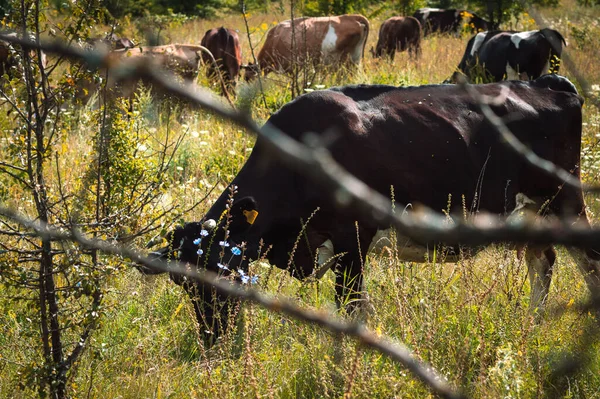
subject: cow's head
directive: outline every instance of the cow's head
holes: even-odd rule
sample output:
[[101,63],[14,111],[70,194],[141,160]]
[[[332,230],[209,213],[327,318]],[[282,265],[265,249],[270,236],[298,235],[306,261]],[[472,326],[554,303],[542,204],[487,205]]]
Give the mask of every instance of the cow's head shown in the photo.
[[246,82],[249,82],[255,79],[259,76],[260,72],[260,70],[259,65],[251,62],[250,62],[246,65],[241,65],[241,68],[244,69],[244,78]]
[[[152,252],[149,256],[167,261],[177,261],[189,268],[205,269],[216,273],[225,278],[246,282],[248,277],[246,276],[248,259],[245,255],[245,237],[258,215],[256,201],[251,197],[246,197],[236,201],[216,219],[206,219],[201,222],[188,223],[169,232],[166,237],[166,245]],[[177,284],[182,286],[190,295],[201,330],[208,343],[213,343],[226,328],[230,318],[231,305],[226,296],[200,283],[192,277],[183,275],[173,270],[170,274],[171,279]],[[157,274],[161,273],[143,267],[137,267],[145,274]]]
[[[188,223],[169,232],[166,237],[167,245],[150,253],[152,257],[170,261],[174,260],[216,272],[224,270],[216,266],[218,263],[223,264],[228,263],[232,259],[229,255],[238,251],[231,251],[234,247],[243,248],[246,234],[253,224],[258,214],[256,201],[251,197],[245,197],[234,202],[217,220],[208,218],[201,222]],[[245,266],[242,262],[235,262],[234,267]],[[182,277],[172,278],[178,282]]]

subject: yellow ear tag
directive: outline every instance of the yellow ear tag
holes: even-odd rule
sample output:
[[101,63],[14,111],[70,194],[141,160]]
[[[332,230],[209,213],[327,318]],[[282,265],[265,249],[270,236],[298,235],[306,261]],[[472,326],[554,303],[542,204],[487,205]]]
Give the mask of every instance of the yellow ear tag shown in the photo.
[[246,218],[247,222],[252,225],[255,221],[258,215],[258,213],[256,210],[252,210],[250,211],[244,210],[243,213]]

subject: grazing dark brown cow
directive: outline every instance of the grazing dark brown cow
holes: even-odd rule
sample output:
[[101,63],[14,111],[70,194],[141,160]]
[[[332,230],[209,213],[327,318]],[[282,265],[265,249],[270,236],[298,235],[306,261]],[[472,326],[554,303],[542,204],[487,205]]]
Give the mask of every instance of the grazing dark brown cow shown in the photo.
[[392,17],[383,22],[380,28],[378,41],[375,49],[374,56],[379,57],[385,55],[389,57],[393,60],[396,51],[403,51],[408,50],[410,56],[419,57],[420,53],[421,30],[421,26],[418,20],[413,17]]
[[455,82],[459,74],[464,74],[469,80],[479,77],[484,80],[495,81],[520,79],[524,80],[533,79],[550,72],[557,73],[560,65],[560,58],[565,40],[559,32],[552,29],[544,28],[544,29],[525,32],[501,31],[481,32],[470,39],[462,59],[457,68],[457,70],[450,80]]
[[[514,210],[518,195],[523,194],[556,215],[563,217],[580,217],[583,224],[588,223],[582,192],[562,183],[531,166],[504,145],[480,112],[474,100],[456,85],[435,85],[403,88],[359,85],[312,92],[297,98],[272,115],[267,124],[281,130],[294,140],[302,141],[308,131],[328,142],[328,150],[340,165],[384,195],[393,187],[396,200],[402,204],[422,204],[436,211],[447,210],[449,194],[452,199],[451,214],[463,219],[463,198],[468,207],[476,203],[478,210],[503,215]],[[316,250],[327,247],[340,255],[335,264],[337,301],[357,299],[362,288],[362,274],[368,248],[377,231],[390,227],[351,209],[340,210],[333,198],[344,199],[343,191],[332,195],[303,175],[290,169],[269,155],[269,146],[259,137],[249,158],[230,185],[236,187],[238,200],[229,206],[231,217],[227,226],[222,213],[227,207],[230,190],[224,192],[200,222],[187,224],[169,234],[167,246],[153,253],[158,257],[178,256],[181,261],[248,281],[248,262],[259,258],[259,250],[271,247],[266,256],[271,264],[286,269],[295,277],[301,279],[316,273]],[[512,81],[475,86],[481,94],[493,97],[502,94],[504,102],[489,104],[498,116],[519,115],[507,119],[508,128],[531,150],[579,178],[583,100],[568,79],[548,74],[534,81]],[[526,254],[532,286],[531,306],[535,307],[543,303],[548,293],[555,253],[551,246],[537,247],[528,246]],[[176,277],[190,293],[202,331],[209,330],[218,336],[228,319],[213,308],[212,293],[194,281]],[[434,242],[416,242],[407,238],[400,238],[399,258],[414,261],[423,261],[437,249],[437,258],[455,262],[461,254],[459,247],[441,248]],[[600,286],[597,249],[569,249],[577,260],[591,291],[598,294]],[[335,134],[336,140],[326,139]]]
[[423,8],[416,11],[413,15],[421,24],[424,36],[434,33],[459,33],[462,29],[463,21],[469,24],[467,28],[477,32],[491,29],[491,24],[487,21],[481,18],[474,13],[466,10],[458,9],[447,9]]
[[[238,34],[233,30],[222,27],[212,29],[207,31],[202,39],[201,44],[209,50],[215,59],[226,86],[229,88],[234,88],[240,72],[242,61],[242,54]],[[210,56],[206,53],[202,53],[202,60],[207,66],[207,73],[209,77],[214,77],[216,72]]]
[[[347,61],[357,65],[361,62],[369,31],[369,22],[367,18],[361,15],[354,14],[329,17],[305,18],[294,19],[294,27],[292,31],[292,21],[288,20],[280,23],[271,29],[267,34],[266,40],[257,57],[258,66],[251,63],[246,67],[245,79],[250,80],[256,77],[261,70],[264,75],[274,71],[286,73],[291,72],[296,63],[303,64],[309,61],[316,67],[322,65],[342,64]],[[295,49],[295,55],[291,49]],[[295,32],[294,37],[291,32]]]

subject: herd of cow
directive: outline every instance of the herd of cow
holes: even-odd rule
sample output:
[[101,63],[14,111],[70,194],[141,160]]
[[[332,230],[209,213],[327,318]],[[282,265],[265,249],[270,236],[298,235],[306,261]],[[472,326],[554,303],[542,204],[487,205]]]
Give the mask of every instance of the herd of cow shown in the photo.
[[[246,81],[251,81],[260,74],[266,75],[271,72],[290,73],[296,65],[304,66],[309,65],[315,68],[348,63],[358,65],[364,56],[370,25],[366,17],[357,14],[328,17],[300,18],[279,23],[269,31],[254,63],[242,64],[242,53],[238,35],[233,29],[222,28],[208,30],[200,43],[206,50],[193,45],[176,45],[116,50],[115,54],[159,57],[160,65],[169,66],[187,65],[186,74],[178,73],[188,80],[197,74],[200,60],[209,65],[208,74],[212,76],[219,70],[228,88],[234,87],[242,69]],[[487,81],[500,81],[504,79],[534,79],[550,71],[557,72],[564,39],[557,30],[547,29],[525,32],[490,30],[491,24],[468,10],[445,10],[428,8],[418,10],[413,16],[389,18],[381,24],[376,47],[370,50],[374,57],[387,56],[393,60],[396,51],[408,51],[411,56],[419,57],[422,38],[433,33],[460,33],[465,26],[478,32],[468,43],[462,60],[448,82],[455,82],[459,74],[464,74],[468,79],[475,80],[478,76]],[[213,65],[209,53],[213,55],[218,66]]]
[[[256,58],[256,63],[242,64],[242,52],[238,35],[234,30],[221,27],[207,31],[200,44],[174,44],[158,46],[135,46],[131,40],[110,35],[106,38],[89,42],[90,47],[105,46],[111,50],[110,55],[116,58],[133,58],[142,57],[175,73],[186,81],[196,80],[201,63],[207,65],[207,74],[213,78],[217,71],[221,74],[225,90],[231,91],[243,69],[246,82],[252,80],[260,74],[266,75],[271,72],[290,73],[295,65],[310,65],[315,68],[349,63],[356,65],[362,61],[370,28],[368,19],[361,15],[344,15],[331,17],[301,18],[281,22],[270,30]],[[550,71],[557,72],[562,48],[566,42],[559,32],[549,29],[524,32],[491,30],[491,24],[468,10],[446,10],[426,8],[419,10],[412,16],[390,18],[382,23],[376,46],[371,51],[374,57],[387,56],[393,60],[396,51],[408,51],[411,56],[419,57],[422,38],[434,32],[445,33],[451,32],[460,33],[466,26],[478,33],[470,39],[462,59],[454,72],[446,82],[456,82],[458,75],[463,74],[470,80],[499,81],[505,79],[534,79]],[[9,52],[8,43],[0,41],[0,76],[14,67],[14,61]],[[85,94],[96,91],[86,83],[82,83]]]
[[[328,144],[327,149],[338,164],[386,197],[392,186],[396,202],[403,204],[419,204],[436,211],[446,210],[463,218],[465,207],[473,213],[484,212],[500,215],[523,212],[539,213],[577,221],[582,227],[590,227],[582,191],[538,169],[503,144],[478,106],[477,100],[457,85],[446,84],[415,87],[403,87],[357,85],[316,91],[298,97],[271,116],[267,124],[301,143],[307,131]],[[249,262],[262,257],[300,279],[320,276],[328,266],[336,273],[337,303],[354,303],[360,298],[366,254],[379,231],[390,227],[373,216],[338,204],[352,200],[342,191],[331,193],[269,154],[269,146],[260,136],[245,165],[201,220],[172,230],[167,237],[167,245],[151,253],[155,257],[196,265],[243,283],[249,281]],[[565,39],[554,29],[525,32],[491,30],[477,33],[469,43],[452,81],[461,73],[471,78],[476,68],[482,65],[493,80],[520,79],[474,86],[486,98],[502,98],[489,104],[495,114],[503,118],[514,135],[531,151],[580,179],[583,98],[566,78],[547,73],[560,55]],[[361,15],[345,15],[336,17],[304,18],[282,22],[269,31],[254,65],[242,65],[238,34],[226,28],[208,30],[200,45],[172,45],[140,48],[123,39],[113,40],[115,57],[151,57],[168,69],[183,68],[182,77],[193,80],[201,58],[211,53],[231,86],[244,67],[247,79],[271,72],[287,72],[295,62],[312,62],[314,66],[344,62],[358,64],[363,58],[370,22]],[[422,38],[432,32],[459,31],[465,17],[477,29],[493,28],[484,20],[463,10],[422,9],[412,17],[393,17],[382,24],[373,55],[393,57],[395,51],[409,50],[418,57]],[[224,295],[194,280],[172,272],[171,278],[186,289],[192,301],[200,328],[213,341],[226,329],[232,304]],[[556,253],[552,245],[531,245],[519,248],[529,268],[532,309],[543,307],[548,294]],[[474,254],[483,248],[413,239],[403,232],[398,239],[398,258],[419,263],[436,256],[437,261],[452,261]],[[600,245],[595,247],[569,248],[593,295],[600,294]],[[140,266],[145,274],[156,271]]]

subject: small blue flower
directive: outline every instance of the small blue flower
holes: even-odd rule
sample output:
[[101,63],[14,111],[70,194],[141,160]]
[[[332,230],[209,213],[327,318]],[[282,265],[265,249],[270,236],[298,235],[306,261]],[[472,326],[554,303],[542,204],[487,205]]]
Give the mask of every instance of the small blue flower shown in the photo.
[[245,276],[245,272],[241,269],[237,269],[237,271],[240,275],[241,276]]
[[220,246],[225,247],[229,247],[230,244],[226,241],[220,241],[219,244]]
[[201,255],[205,252],[201,249],[198,249],[197,254],[199,255]]
[[204,237],[208,236],[209,234],[209,232],[207,230],[203,229],[202,229],[200,233],[201,236]]
[[249,276],[242,275],[241,280],[243,285],[244,284],[248,284],[248,282],[250,278]]
[[237,256],[241,255],[241,251],[240,248],[236,247],[232,247],[231,250],[231,251],[233,254],[233,255]]
[[257,276],[252,276],[251,279],[251,284],[257,284],[259,277]]
[[225,270],[229,270],[229,268],[227,267],[228,266],[221,263],[217,263],[217,266],[221,269]]
[[199,245],[201,243],[202,239],[203,238],[196,238],[193,242],[194,245]]

